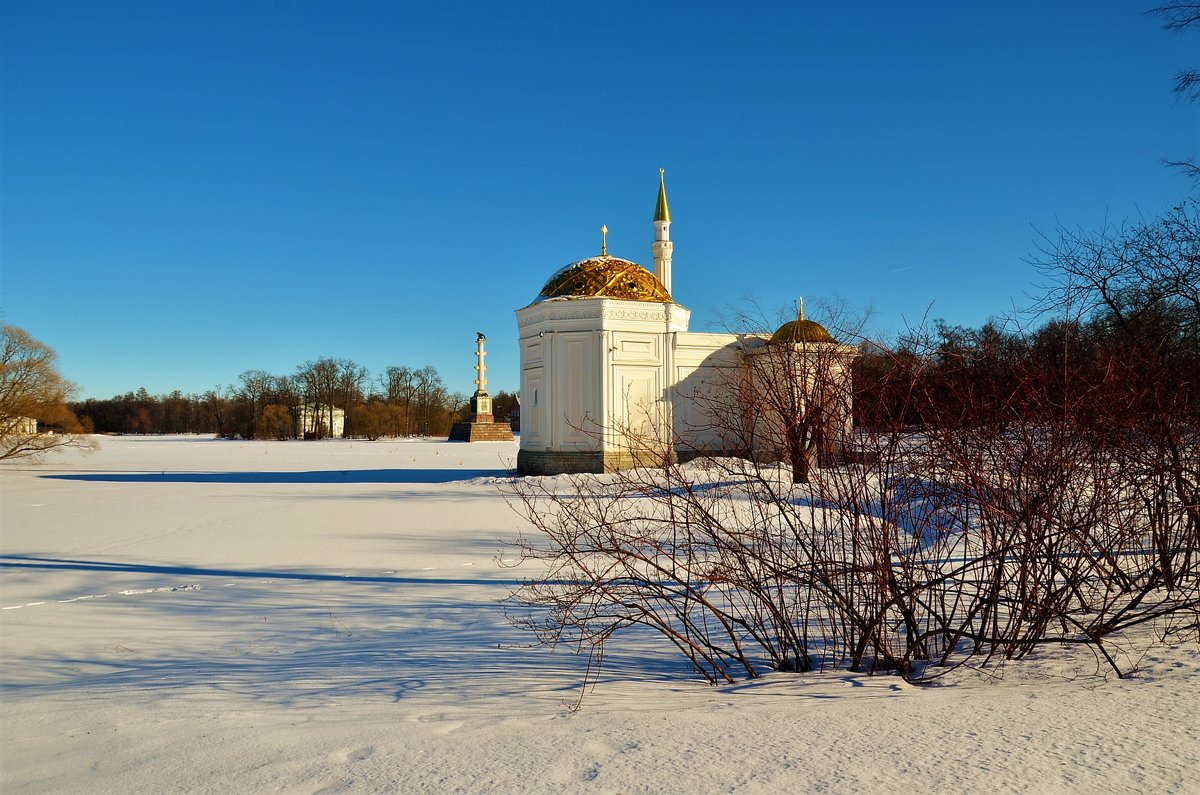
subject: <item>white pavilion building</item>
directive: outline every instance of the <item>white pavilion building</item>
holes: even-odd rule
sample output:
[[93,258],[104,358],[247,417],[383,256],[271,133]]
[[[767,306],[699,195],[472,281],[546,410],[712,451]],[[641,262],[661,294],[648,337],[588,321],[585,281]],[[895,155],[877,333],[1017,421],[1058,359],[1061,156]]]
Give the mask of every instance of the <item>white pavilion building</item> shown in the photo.
[[[802,363],[821,360],[840,390],[848,395],[850,364],[858,350],[852,346],[837,344],[822,326],[801,316],[774,332],[755,335],[688,332],[690,311],[671,299],[673,245],[669,233],[671,222],[662,170],[654,218],[653,273],[633,262],[608,255],[604,244],[600,255],[572,263],[551,276],[533,303],[516,311],[520,347],[522,428],[517,470],[526,475],[609,471],[705,455],[740,455],[769,459],[782,456],[782,434],[771,430],[780,424],[752,406],[754,385],[765,372],[763,354],[784,345],[799,350]],[[848,403],[842,402],[824,449],[838,451],[850,429]],[[800,367],[794,379],[802,385],[809,368]]]

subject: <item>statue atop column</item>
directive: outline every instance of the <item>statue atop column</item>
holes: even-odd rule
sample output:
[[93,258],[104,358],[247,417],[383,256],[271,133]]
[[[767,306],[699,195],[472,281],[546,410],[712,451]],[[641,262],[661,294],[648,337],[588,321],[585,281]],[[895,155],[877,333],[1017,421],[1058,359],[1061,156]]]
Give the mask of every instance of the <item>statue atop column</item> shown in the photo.
[[476,378],[474,382],[477,388],[470,400],[470,416],[468,420],[454,423],[448,441],[508,441],[514,439],[510,425],[506,423],[496,423],[493,414],[492,400],[486,389],[487,382],[485,358],[486,354],[485,347],[486,335],[482,332],[477,332],[476,347]]

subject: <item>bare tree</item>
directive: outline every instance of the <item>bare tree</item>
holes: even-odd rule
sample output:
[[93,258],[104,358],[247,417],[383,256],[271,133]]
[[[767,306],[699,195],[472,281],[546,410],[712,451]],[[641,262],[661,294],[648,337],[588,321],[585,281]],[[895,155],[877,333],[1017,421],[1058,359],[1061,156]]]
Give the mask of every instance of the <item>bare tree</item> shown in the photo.
[[201,405],[202,421],[208,430],[221,436],[227,436],[233,432],[230,422],[231,387],[217,386],[205,392],[199,399]]
[[[736,320],[744,328],[740,334],[738,365],[715,369],[714,382],[701,385],[685,395],[695,403],[709,433],[724,440],[718,446],[764,461],[786,461],[795,483],[806,483],[814,465],[829,466],[842,456],[842,445],[848,434],[852,407],[851,365],[858,352],[855,345],[838,344],[826,327],[804,317],[802,302],[796,315],[770,336],[747,330],[756,321],[742,312]],[[838,307],[828,320],[842,340],[859,341],[865,320]]]
[[413,407],[416,419],[414,428],[418,434],[424,436],[444,434],[449,428],[451,408],[448,404],[448,393],[440,374],[430,365],[413,372]]
[[[1200,2],[1173,2],[1152,9],[1149,13],[1161,18],[1165,29],[1173,33],[1180,33],[1200,26]],[[1200,100],[1200,69],[1186,69],[1176,74],[1174,90],[1179,97],[1186,101],[1192,102]],[[1200,185],[1200,165],[1193,158],[1175,161],[1167,161],[1168,165],[1176,168]]]
[[58,373],[55,350],[31,337],[25,330],[9,325],[0,325],[0,459],[20,457],[34,457],[52,450],[66,447],[87,448],[95,444],[84,435],[87,431],[67,405],[76,387]]
[[512,422],[515,417],[519,417],[519,393],[511,393],[505,390],[500,390],[493,396],[493,414],[497,422]]
[[303,402],[302,411],[303,416],[315,416],[314,427],[304,429],[305,436],[312,435],[318,438],[326,436],[330,433],[334,425],[333,411],[337,395],[339,368],[337,361],[331,358],[323,358],[313,361],[309,361],[297,368],[295,379]]
[[1095,233],[1061,230],[1057,239],[1047,243],[1035,263],[1052,281],[1050,302],[1077,302],[1090,317],[1097,343],[1095,369],[1114,374],[1097,402],[1122,408],[1118,417],[1108,416],[1109,432],[1140,442],[1126,446],[1125,469],[1138,475],[1137,488],[1149,504],[1158,505],[1161,518],[1173,515],[1163,506],[1178,504],[1187,517],[1186,525],[1200,538],[1200,280],[1200,203],[1194,200],[1174,208],[1161,217],[1122,227],[1106,227]]
[[343,359],[338,361],[338,369],[335,392],[337,400],[344,412],[348,427],[344,430],[344,435],[351,435],[358,432],[354,429],[355,408],[362,404],[364,399],[364,390],[369,380],[369,373],[366,368],[358,365],[351,360]]
[[274,438],[275,434],[262,428],[262,417],[268,406],[273,403],[272,394],[277,378],[265,370],[249,370],[238,375],[241,386],[238,392],[238,398],[247,406],[246,426],[244,434],[247,438]]

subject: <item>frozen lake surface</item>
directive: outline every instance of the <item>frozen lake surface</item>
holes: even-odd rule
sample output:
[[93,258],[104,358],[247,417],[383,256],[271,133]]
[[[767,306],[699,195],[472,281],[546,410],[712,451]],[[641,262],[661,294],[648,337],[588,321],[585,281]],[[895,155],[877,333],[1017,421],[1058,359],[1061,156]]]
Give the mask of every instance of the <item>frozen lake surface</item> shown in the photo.
[[99,451],[0,464],[0,789],[4,792],[801,792],[908,791],[987,792],[1200,792],[1200,653],[1195,644],[1153,651],[1133,679],[1071,678],[1098,666],[1066,649],[993,672],[958,671],[935,687],[913,688],[894,676],[777,674],[727,687],[707,687],[651,638],[612,649],[598,687],[572,712],[585,662],[566,651],[541,648],[508,624],[498,602],[527,571],[504,566],[522,522],[499,490],[516,458],[516,444],[413,441],[240,442],[198,437],[101,438]]

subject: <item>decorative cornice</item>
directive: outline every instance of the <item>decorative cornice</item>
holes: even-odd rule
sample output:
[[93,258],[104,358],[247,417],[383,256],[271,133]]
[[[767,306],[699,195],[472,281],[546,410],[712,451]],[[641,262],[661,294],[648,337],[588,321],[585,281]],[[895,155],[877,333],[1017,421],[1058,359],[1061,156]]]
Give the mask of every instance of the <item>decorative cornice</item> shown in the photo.
[[686,327],[691,311],[677,304],[598,298],[584,299],[545,300],[525,307],[516,311],[518,326],[522,328],[542,322],[565,320],[624,320],[670,324],[682,324]]
[[661,308],[654,309],[613,307],[604,307],[601,317],[605,319],[616,319],[666,322],[670,314]]

